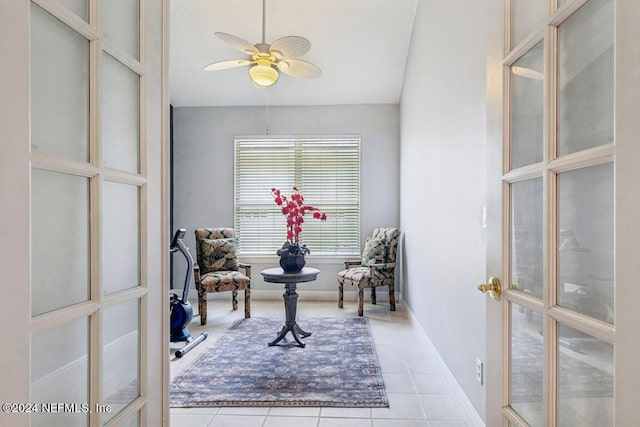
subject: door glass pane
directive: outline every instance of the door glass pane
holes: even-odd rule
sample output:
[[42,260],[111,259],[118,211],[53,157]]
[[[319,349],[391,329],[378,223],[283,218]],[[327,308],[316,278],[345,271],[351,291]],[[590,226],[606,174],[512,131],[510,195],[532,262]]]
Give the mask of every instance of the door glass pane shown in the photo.
[[106,422],[118,413],[139,396],[140,370],[139,364],[140,346],[140,299],[135,299],[104,310],[103,321],[103,364],[102,368],[103,376],[102,391],[105,405],[109,405],[109,410],[102,411],[102,421]]
[[32,151],[56,155],[79,161],[88,161],[89,157],[88,141],[89,101],[89,41],[32,3],[31,9],[30,58],[30,71],[31,147]]
[[140,416],[139,412],[138,412],[122,425],[122,427],[139,427],[139,420]]
[[103,187],[103,199],[104,203],[103,214],[103,285],[104,293],[108,294],[140,285],[140,236],[139,213],[139,190],[137,186],[105,181]]
[[559,229],[558,244],[558,296],[560,305],[600,320],[613,324],[614,320],[614,166],[610,163],[562,173],[558,176],[558,225]]
[[109,55],[104,53],[103,58],[102,110],[102,138],[104,166],[115,168],[135,173],[139,171],[139,125],[140,121],[139,110],[140,82],[139,75]]
[[86,21],[88,21],[88,0],[57,0],[62,4],[81,18]]
[[559,44],[558,71],[559,88],[558,101],[558,156],[613,142],[614,106],[614,79],[613,0],[591,0],[560,26],[558,40]]
[[511,322],[510,345],[510,394],[509,398],[510,406],[525,420],[533,427],[544,426],[543,417],[543,394],[544,348],[542,332],[542,316],[538,313],[515,303],[510,303]]
[[543,205],[542,201],[543,195],[543,182],[541,177],[511,184],[511,287],[542,299],[543,273]]
[[511,12],[511,48],[515,47],[534,31],[541,27],[546,16],[547,0],[510,0]]
[[140,29],[139,24],[139,0],[109,0],[100,2],[101,8],[101,27],[108,43],[125,52],[135,59],[139,59],[139,33]]
[[543,161],[543,42],[541,41],[511,66],[511,89],[510,93],[511,101],[510,133],[511,153],[511,169]]
[[32,315],[40,314],[88,300],[90,296],[89,257],[89,179],[82,177],[35,169],[32,169],[31,198],[31,293]]
[[614,353],[612,345],[566,326],[560,325],[559,330],[559,373],[558,377],[559,395],[558,417],[560,426],[572,427],[576,426],[589,427],[614,426],[613,400],[614,396]]
[[89,319],[81,318],[52,328],[46,331],[34,334],[31,343],[31,402],[41,405],[48,405],[31,414],[31,427],[68,426],[74,426],[83,427],[88,425],[88,379],[89,365],[88,360],[89,338]]

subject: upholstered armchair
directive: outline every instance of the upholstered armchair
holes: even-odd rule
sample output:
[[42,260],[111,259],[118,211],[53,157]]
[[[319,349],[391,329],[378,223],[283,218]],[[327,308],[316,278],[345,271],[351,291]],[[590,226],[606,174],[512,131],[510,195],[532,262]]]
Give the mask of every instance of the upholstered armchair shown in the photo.
[[372,236],[367,238],[363,252],[362,260],[356,261],[345,261],[345,270],[338,273],[338,307],[343,309],[343,293],[345,284],[358,287],[358,315],[363,317],[364,293],[365,288],[371,288],[371,303],[376,305],[376,287],[383,286],[388,286],[390,308],[391,312],[396,310],[395,290],[394,286],[397,248],[401,232],[398,228],[375,228]]
[[[231,228],[207,228],[205,229],[195,229],[197,262],[194,266],[194,275],[195,287],[198,294],[198,303],[201,326],[207,324],[207,293],[232,291],[232,310],[237,310],[238,303],[237,298],[238,290],[244,290],[244,300],[245,318],[250,318],[250,299],[251,265],[238,262],[237,253],[237,241],[235,237],[235,231]],[[244,275],[240,270],[244,270]]]

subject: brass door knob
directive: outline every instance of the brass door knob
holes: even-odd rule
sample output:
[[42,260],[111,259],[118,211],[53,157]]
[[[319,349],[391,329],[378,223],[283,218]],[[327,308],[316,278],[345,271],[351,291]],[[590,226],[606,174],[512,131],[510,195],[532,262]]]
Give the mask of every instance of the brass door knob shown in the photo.
[[498,300],[500,297],[502,291],[500,281],[497,277],[491,277],[486,284],[480,284],[477,288],[483,293],[488,293],[493,299]]

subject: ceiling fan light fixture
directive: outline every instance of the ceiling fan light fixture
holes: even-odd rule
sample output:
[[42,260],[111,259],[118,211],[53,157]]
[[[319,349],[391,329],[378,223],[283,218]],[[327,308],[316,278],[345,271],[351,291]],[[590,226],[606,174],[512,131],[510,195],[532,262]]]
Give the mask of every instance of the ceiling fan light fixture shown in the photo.
[[260,87],[268,87],[274,85],[278,79],[279,74],[269,61],[258,61],[258,63],[250,68],[249,71],[251,78],[254,84]]

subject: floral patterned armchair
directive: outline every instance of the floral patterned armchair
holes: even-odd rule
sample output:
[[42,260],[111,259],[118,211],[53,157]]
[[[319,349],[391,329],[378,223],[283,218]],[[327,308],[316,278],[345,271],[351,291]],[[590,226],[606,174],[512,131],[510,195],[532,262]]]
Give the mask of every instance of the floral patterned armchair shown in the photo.
[[[234,228],[208,228],[195,230],[197,262],[194,266],[194,279],[197,292],[201,326],[207,324],[207,292],[232,291],[232,308],[236,311],[238,305],[237,296],[238,290],[244,290],[244,300],[245,318],[250,318],[250,301],[251,291],[250,287],[251,277],[251,266],[238,262],[237,253],[237,243]],[[244,269],[244,274],[238,270]]]
[[388,285],[389,293],[390,311],[396,311],[395,291],[394,287],[397,249],[401,231],[396,228],[375,228],[372,236],[367,238],[363,252],[363,258],[359,261],[345,261],[345,270],[338,273],[338,307],[343,309],[343,292],[345,284],[358,287],[358,315],[363,317],[364,288],[370,288],[372,304],[376,304],[376,287]]

